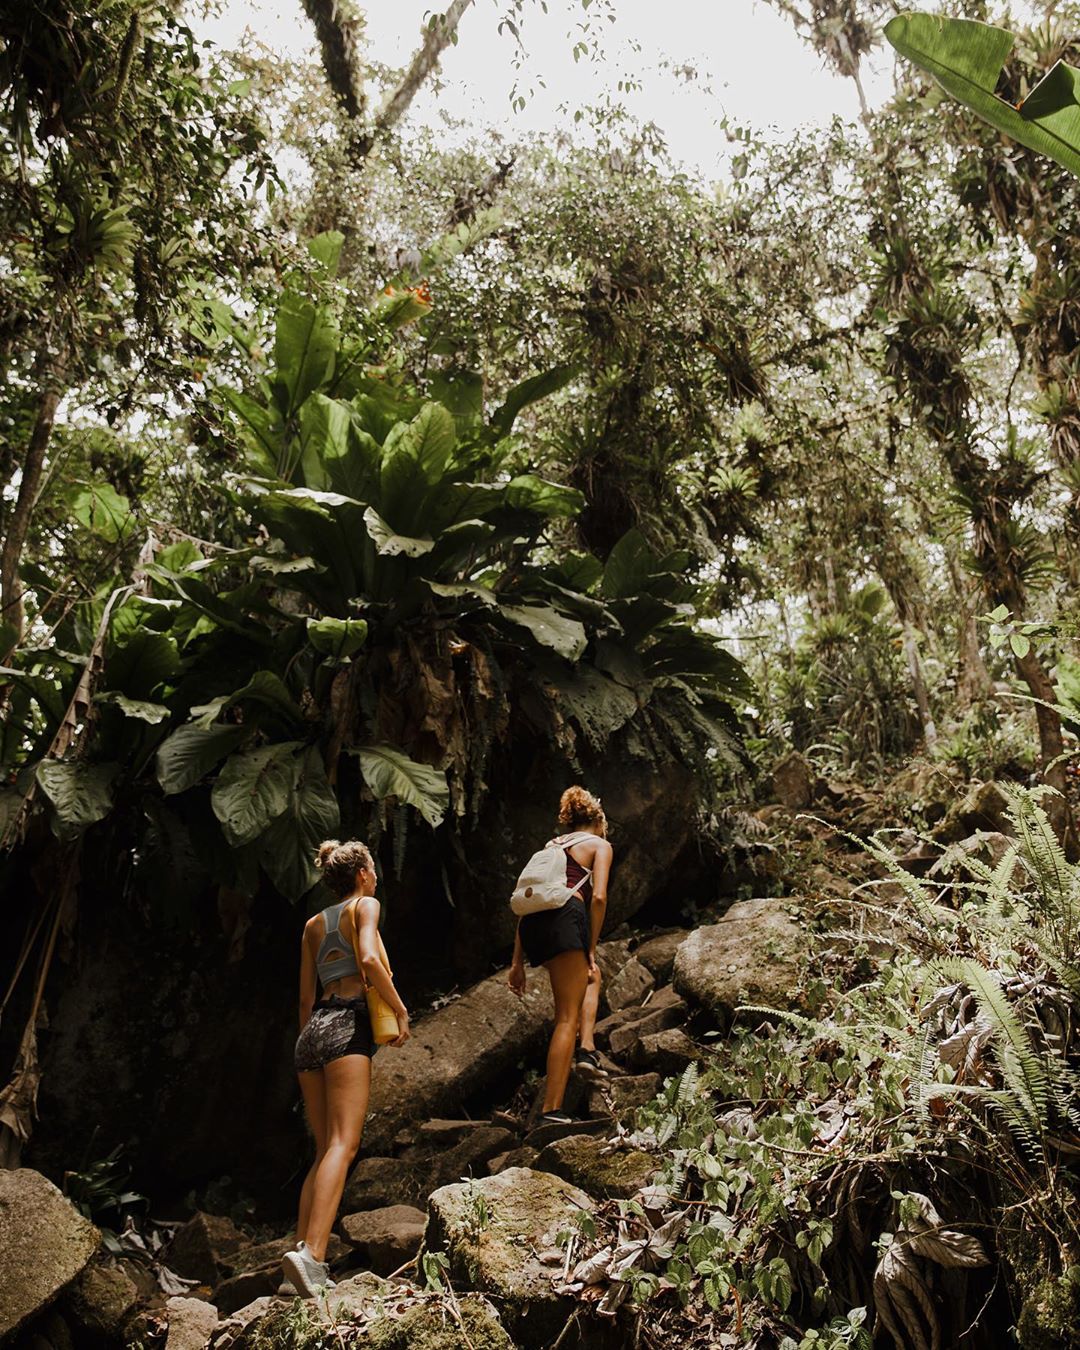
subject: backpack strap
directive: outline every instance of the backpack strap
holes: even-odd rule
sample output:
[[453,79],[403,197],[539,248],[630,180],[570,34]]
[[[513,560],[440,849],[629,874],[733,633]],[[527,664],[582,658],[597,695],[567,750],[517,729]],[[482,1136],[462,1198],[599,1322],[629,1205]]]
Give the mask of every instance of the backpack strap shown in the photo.
[[[550,840],[547,847],[560,847],[569,857],[569,850],[577,844],[596,837],[588,832],[576,832],[569,835]],[[575,863],[583,869],[584,875],[575,887],[570,892],[568,898],[579,895],[581,887],[592,878],[594,869],[585,867],[574,859]]]

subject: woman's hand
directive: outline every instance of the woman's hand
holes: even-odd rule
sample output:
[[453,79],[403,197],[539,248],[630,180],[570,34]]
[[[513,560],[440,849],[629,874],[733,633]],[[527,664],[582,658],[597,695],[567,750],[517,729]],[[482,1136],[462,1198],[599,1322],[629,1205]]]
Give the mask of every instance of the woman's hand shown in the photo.
[[397,1018],[399,1029],[399,1033],[398,1037],[388,1043],[391,1047],[398,1048],[402,1046],[410,1037],[410,1021],[408,1012],[404,1010],[397,1014]]
[[600,973],[597,963],[595,950],[592,950],[587,953],[588,969],[588,976],[590,981],[599,978]]
[[507,983],[512,992],[520,998],[524,995],[526,987],[526,972],[523,962],[516,961],[511,964]]

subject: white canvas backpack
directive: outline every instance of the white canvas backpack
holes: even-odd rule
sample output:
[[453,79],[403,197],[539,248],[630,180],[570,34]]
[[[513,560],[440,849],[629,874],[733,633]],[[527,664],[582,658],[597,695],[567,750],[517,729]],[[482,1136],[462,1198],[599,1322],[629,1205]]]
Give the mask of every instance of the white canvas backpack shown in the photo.
[[586,875],[572,889],[567,883],[567,851],[576,844],[597,836],[582,832],[563,837],[562,842],[551,841],[531,857],[519,876],[510,903],[512,911],[520,917],[545,910],[560,909],[591,877],[593,869],[586,869]]

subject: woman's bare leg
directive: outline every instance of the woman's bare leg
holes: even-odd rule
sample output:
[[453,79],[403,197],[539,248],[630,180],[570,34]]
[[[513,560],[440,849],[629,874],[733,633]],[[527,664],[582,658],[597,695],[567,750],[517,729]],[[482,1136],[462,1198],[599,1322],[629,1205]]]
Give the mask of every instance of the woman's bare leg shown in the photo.
[[547,1112],[559,1109],[562,1104],[571,1067],[588,979],[588,963],[584,951],[576,950],[560,953],[544,963],[550,976],[555,1008],[555,1026],[550,1043],[547,1060],[547,1072],[543,1110]]
[[315,1260],[323,1260],[350,1167],[359,1147],[370,1089],[371,1061],[368,1056],[348,1055],[328,1062],[323,1069],[326,1091],[326,1147],[313,1178],[309,1212],[302,1237]]
[[595,1027],[597,1021],[602,978],[598,966],[594,974],[590,976],[581,1008],[579,1044],[583,1050],[595,1051]]
[[297,1228],[297,1240],[301,1239],[308,1226],[315,1176],[326,1150],[327,1130],[326,1090],[323,1069],[298,1073],[306,1115],[315,1145],[315,1156],[306,1176],[301,1190]]

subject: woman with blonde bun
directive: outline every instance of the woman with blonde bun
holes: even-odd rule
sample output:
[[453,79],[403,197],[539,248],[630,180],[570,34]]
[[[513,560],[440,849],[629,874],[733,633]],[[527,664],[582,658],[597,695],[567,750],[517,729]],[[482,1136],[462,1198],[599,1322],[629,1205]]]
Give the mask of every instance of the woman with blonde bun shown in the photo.
[[336,902],[306,922],[302,940],[299,999],[300,1032],[294,1058],[307,1116],[317,1153],[301,1190],[296,1247],[282,1258],[283,1283],[280,1293],[310,1296],[333,1286],[324,1257],[349,1170],[359,1146],[368,1104],[372,1058],[376,1049],[367,1007],[366,990],[370,984],[396,1013],[400,1035],[389,1044],[401,1047],[409,1037],[409,1015],[380,956],[378,930],[380,906],[375,897],[377,878],[371,853],[361,841],[324,841],[314,860]]
[[607,822],[600,800],[579,785],[566,789],[560,801],[558,823],[562,833],[550,842],[565,849],[567,860],[566,884],[573,892],[562,907],[529,914],[519,919],[508,984],[519,997],[526,987],[525,957],[531,966],[543,965],[549,973],[555,1007],[555,1025],[548,1052],[542,1123],[569,1123],[570,1117],[561,1110],[580,1028],[582,1048],[577,1058],[580,1069],[595,1077],[601,1073],[592,1040],[600,988],[600,973],[596,963],[596,951],[604,919],[613,850],[606,837]]

